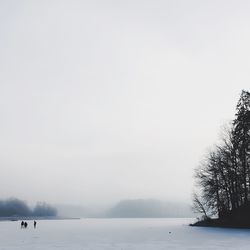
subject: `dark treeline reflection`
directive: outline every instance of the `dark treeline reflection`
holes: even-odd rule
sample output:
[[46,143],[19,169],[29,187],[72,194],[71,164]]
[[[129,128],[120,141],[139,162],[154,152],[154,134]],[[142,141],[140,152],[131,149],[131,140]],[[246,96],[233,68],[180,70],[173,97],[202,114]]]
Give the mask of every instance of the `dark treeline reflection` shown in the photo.
[[28,206],[25,201],[20,200],[16,198],[9,198],[11,199],[4,200],[0,200],[0,217],[19,216],[23,216],[27,217],[32,216],[56,216],[57,214],[57,210],[53,207],[48,204],[41,202],[37,203],[35,207],[33,209]]

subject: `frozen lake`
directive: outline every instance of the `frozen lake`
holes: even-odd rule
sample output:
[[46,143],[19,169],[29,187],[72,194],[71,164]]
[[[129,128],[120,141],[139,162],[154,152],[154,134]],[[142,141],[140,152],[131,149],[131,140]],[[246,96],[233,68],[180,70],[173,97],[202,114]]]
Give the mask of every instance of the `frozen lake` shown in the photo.
[[35,230],[31,221],[27,229],[20,229],[20,221],[13,222],[5,221],[0,222],[0,250],[10,250],[14,249],[23,250],[49,250],[54,249],[77,250],[142,250],[193,249],[221,249],[250,249],[250,230],[236,229],[202,228],[187,226],[193,219],[83,219],[79,220],[55,220],[39,221]]

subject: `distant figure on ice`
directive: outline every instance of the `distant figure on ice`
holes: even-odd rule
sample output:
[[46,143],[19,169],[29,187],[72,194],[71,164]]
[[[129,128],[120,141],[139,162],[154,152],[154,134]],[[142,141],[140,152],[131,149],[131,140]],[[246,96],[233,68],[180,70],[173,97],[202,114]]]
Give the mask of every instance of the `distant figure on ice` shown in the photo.
[[27,222],[24,222],[24,227],[27,228],[28,224]]
[[37,222],[35,220],[34,222],[34,228],[36,228],[36,226]]
[[24,226],[24,221],[22,221],[21,224],[21,228],[25,227]]

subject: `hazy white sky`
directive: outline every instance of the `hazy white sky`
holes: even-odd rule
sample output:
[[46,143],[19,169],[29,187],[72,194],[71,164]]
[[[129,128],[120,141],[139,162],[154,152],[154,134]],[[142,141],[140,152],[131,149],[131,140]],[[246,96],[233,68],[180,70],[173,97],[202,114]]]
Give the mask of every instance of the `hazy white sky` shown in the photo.
[[250,90],[250,1],[211,0],[207,1],[195,0],[88,0],[59,0],[27,1],[0,0],[0,184],[0,198],[14,196],[31,202],[43,200],[54,203],[93,204],[107,204],[121,199],[146,198],[189,200],[193,186],[193,170],[198,164],[207,148],[216,142],[221,126],[233,118],[236,103],[242,89]]

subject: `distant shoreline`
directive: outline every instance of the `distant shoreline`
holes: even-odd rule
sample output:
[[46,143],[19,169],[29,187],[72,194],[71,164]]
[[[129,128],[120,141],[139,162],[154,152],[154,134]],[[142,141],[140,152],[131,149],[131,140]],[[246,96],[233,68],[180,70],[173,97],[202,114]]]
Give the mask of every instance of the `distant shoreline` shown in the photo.
[[0,222],[3,221],[14,221],[31,220],[66,220],[81,219],[77,217],[68,217],[52,216],[41,216],[43,217],[37,216],[33,216],[35,217],[31,216],[27,217],[19,216],[13,216],[9,217],[0,217]]
[[209,227],[226,228],[231,228],[246,229],[250,229],[250,225],[248,221],[240,220],[236,220],[218,219],[209,219],[207,220],[199,221],[192,224],[190,224],[190,226],[201,227]]
[[130,219],[128,220],[134,219],[139,220],[148,219],[152,220],[157,219],[157,220],[170,219],[196,219],[193,217],[65,217],[61,216],[51,217],[52,216],[45,217],[47,216],[39,217],[23,217],[20,216],[16,217],[0,217],[0,222],[3,221],[22,221],[28,220],[26,221],[37,220],[71,220],[90,219],[101,219],[105,220],[114,219],[119,219],[123,220]]

